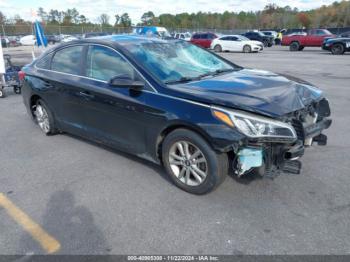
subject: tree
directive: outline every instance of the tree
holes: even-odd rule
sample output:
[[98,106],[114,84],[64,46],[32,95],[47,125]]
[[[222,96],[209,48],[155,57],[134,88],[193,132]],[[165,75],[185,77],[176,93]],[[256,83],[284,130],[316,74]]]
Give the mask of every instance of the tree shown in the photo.
[[299,22],[302,23],[300,24],[306,28],[308,28],[310,26],[311,22],[308,14],[304,13],[298,13],[297,17]]
[[0,11],[0,24],[5,24],[6,20],[6,16]]
[[42,7],[39,7],[37,11],[37,15],[40,17],[43,22],[46,22],[48,17],[47,13],[46,13]]
[[109,24],[109,19],[110,19],[109,15],[108,15],[104,13],[102,14],[98,17],[98,19],[99,23],[103,26],[108,26]]
[[144,13],[141,18],[142,25],[155,25],[157,21],[157,20],[153,12],[151,11],[147,11],[149,12]]

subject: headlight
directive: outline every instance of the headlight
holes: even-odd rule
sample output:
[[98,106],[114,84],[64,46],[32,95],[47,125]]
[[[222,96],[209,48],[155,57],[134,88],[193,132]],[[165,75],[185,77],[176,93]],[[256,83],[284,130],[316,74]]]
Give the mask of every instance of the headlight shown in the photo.
[[293,140],[297,138],[296,132],[292,126],[286,123],[276,120],[252,114],[240,111],[233,111],[215,107],[212,107],[212,111],[214,116],[223,122],[224,122],[230,126],[237,128],[240,132],[249,137],[254,138],[285,138]]

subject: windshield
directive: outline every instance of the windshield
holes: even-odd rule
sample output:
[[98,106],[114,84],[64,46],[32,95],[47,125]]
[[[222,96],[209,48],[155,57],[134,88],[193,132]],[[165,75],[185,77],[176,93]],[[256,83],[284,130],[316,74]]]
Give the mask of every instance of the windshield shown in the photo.
[[222,60],[211,53],[189,43],[181,41],[174,42],[149,42],[138,45],[129,46],[128,49],[136,58],[140,62],[163,82],[168,84],[196,80],[206,76],[232,71],[238,68],[231,65]]
[[251,40],[244,36],[237,36],[237,38],[241,39],[243,41],[249,41]]

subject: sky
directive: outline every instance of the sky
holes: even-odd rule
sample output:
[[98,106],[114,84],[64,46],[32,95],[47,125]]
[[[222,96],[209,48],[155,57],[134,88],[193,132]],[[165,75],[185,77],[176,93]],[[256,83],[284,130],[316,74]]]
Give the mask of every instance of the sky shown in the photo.
[[319,7],[325,5],[331,4],[335,0],[244,0],[45,0],[0,0],[0,11],[10,17],[18,14],[23,18],[27,20],[31,20],[33,11],[37,11],[38,7],[42,7],[47,11],[51,9],[64,10],[75,7],[80,13],[85,15],[91,22],[97,22],[97,17],[104,12],[110,16],[110,23],[114,23],[114,14],[129,13],[133,23],[138,23],[143,13],[150,10],[154,12],[156,16],[163,13],[168,13],[175,14],[184,12],[195,13],[200,11],[205,12],[217,12],[232,11],[236,12],[243,11],[254,11],[263,9],[268,3],[275,3],[280,6],[290,5],[292,8],[296,7],[300,10],[307,10]]

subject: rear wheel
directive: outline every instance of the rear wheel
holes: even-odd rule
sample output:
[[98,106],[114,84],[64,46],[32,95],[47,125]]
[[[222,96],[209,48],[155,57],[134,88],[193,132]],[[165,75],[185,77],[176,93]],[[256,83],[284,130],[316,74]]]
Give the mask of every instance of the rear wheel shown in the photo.
[[336,44],[334,44],[331,49],[332,54],[335,55],[340,55],[344,54],[345,50],[344,46],[342,44],[338,43]]
[[0,98],[4,98],[5,97],[5,93],[4,93],[3,89],[0,88]]
[[268,47],[269,44],[267,40],[263,40],[263,43],[264,47]]
[[243,48],[243,52],[246,53],[251,53],[252,49],[251,50],[251,46],[247,45],[246,44]]
[[221,45],[215,45],[214,50],[216,52],[222,52],[222,48]]
[[176,186],[192,194],[204,194],[213,190],[222,183],[228,171],[228,156],[225,154],[219,154],[215,152],[201,136],[187,129],[177,129],[169,134],[164,140],[162,148],[162,158],[164,166],[169,176]]
[[34,106],[33,112],[35,119],[36,122],[39,126],[42,131],[47,135],[51,135],[57,133],[57,131],[55,127],[55,121],[52,113],[49,109],[45,102],[43,100],[39,99],[36,103],[35,108]]
[[290,51],[294,51],[292,52],[296,51],[299,51],[300,46],[299,42],[292,42],[290,45]]

